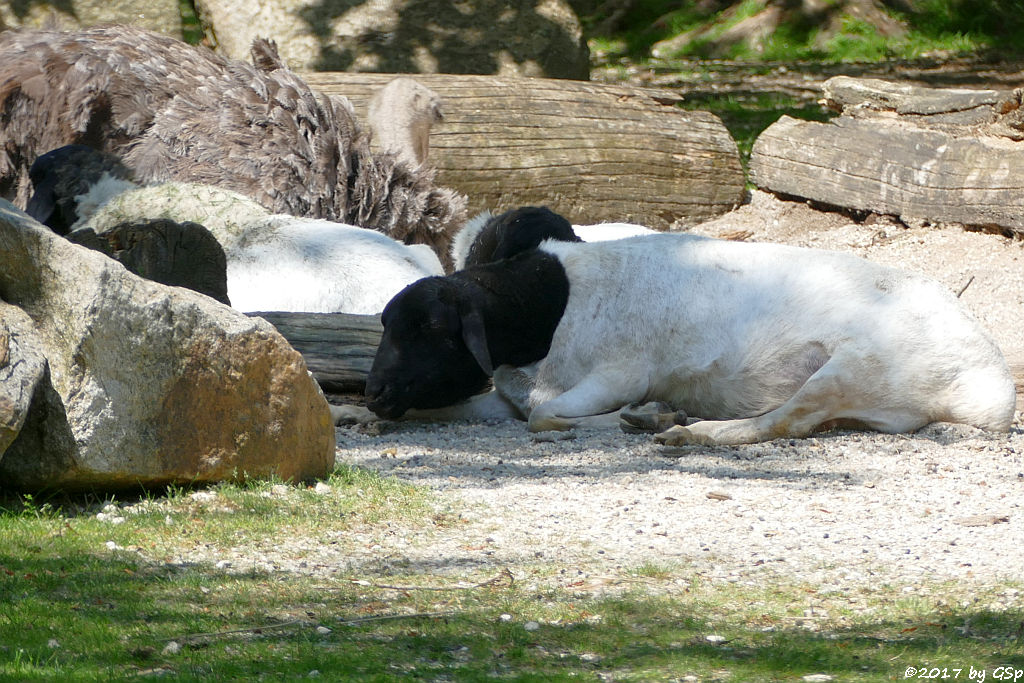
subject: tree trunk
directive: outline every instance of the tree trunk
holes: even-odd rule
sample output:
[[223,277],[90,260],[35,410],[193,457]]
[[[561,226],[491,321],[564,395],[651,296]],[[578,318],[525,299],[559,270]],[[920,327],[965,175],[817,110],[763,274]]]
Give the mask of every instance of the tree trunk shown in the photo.
[[948,222],[1024,235],[1024,149],[1019,92],[940,90],[873,80],[836,77],[825,83],[826,101],[844,113],[826,124],[783,117],[761,134],[754,145],[750,163],[751,177],[760,188],[847,208],[900,216],[906,219]]
[[[444,121],[432,128],[429,161],[438,168],[438,184],[457,189],[469,197],[471,214],[486,209],[498,211],[522,205],[546,205],[578,224],[625,220],[664,230],[676,222],[688,226],[727,212],[742,201],[745,180],[735,143],[718,118],[707,112],[683,110],[677,106],[681,98],[668,91],[565,80],[452,75],[415,75],[415,79],[438,93],[444,101]],[[333,72],[302,74],[312,87],[326,93],[346,95],[364,119],[369,97],[395,75]]]

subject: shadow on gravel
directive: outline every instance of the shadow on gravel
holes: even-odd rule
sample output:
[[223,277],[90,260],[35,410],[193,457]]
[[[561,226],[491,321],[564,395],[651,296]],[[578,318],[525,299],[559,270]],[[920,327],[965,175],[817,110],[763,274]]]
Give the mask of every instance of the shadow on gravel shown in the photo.
[[338,429],[338,460],[410,481],[440,488],[486,487],[559,480],[599,481],[634,476],[689,474],[716,480],[764,480],[795,488],[861,486],[878,478],[880,470],[907,459],[907,454],[931,453],[928,461],[946,461],[958,455],[970,456],[983,449],[992,449],[1019,456],[1023,433],[1019,427],[1007,435],[993,435],[963,425],[936,424],[910,435],[839,431],[805,439],[788,439],[734,447],[661,447],[646,436],[627,435],[614,430],[582,430],[571,439],[537,443],[521,425],[512,423],[497,425],[427,425],[405,424],[389,426],[381,436],[365,436],[348,429]]

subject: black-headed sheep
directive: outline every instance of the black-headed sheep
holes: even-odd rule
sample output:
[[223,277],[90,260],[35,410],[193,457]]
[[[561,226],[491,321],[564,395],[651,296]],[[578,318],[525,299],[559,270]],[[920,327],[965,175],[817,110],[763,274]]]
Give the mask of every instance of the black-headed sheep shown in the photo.
[[[480,403],[484,417],[499,397],[528,418],[530,430],[566,430],[589,416],[606,414],[633,403],[656,401],[704,420],[672,427],[657,437],[665,443],[737,444],[804,436],[837,422],[885,432],[912,431],[936,420],[963,423],[990,430],[1007,431],[1014,415],[1015,389],[1007,364],[996,344],[948,291],[932,280],[840,253],[780,245],[732,242],[685,234],[659,234],[598,243],[549,242],[509,259],[414,283],[392,300],[382,314],[384,333],[366,385],[367,406],[381,417],[396,418],[415,408],[436,409],[472,397],[493,371],[495,391]],[[472,402],[457,411],[462,418],[473,414]]]
[[[422,277],[444,274],[440,261],[427,245],[406,245],[375,231],[325,220],[273,214],[248,197],[212,186],[174,182],[139,187],[130,182],[117,160],[95,151],[79,147],[61,148],[43,155],[32,169],[39,188],[29,201],[31,215],[55,228],[58,221],[71,240],[95,246],[112,245],[106,252],[117,257],[136,273],[169,284],[184,284],[153,276],[155,268],[135,269],[115,244],[126,234],[152,251],[152,240],[142,241],[138,227],[125,232],[125,227],[145,222],[150,229],[160,221],[159,236],[173,238],[175,244],[197,244],[197,232],[208,233],[220,255],[220,270],[226,273],[227,297],[214,296],[242,311],[287,311],[377,314],[400,289]],[[189,270],[182,260],[194,255],[195,274],[205,277],[207,255],[183,249],[165,255],[165,271]],[[79,177],[75,171],[80,165],[93,170]],[[90,178],[91,184],[72,181]]]

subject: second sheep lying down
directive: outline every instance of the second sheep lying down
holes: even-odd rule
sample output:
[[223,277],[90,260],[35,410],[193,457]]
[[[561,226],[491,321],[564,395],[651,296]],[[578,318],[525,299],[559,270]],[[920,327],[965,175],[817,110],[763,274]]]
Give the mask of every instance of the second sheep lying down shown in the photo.
[[[738,444],[805,435],[837,423],[886,432],[913,431],[933,421],[958,422],[1002,432],[1011,426],[1016,392],[1007,364],[995,343],[950,293],[933,280],[838,253],[779,245],[732,242],[682,234],[662,234],[591,244],[551,241],[509,259],[414,283],[390,302],[382,315],[384,333],[365,388],[369,408],[384,418],[398,418],[411,409],[428,409],[423,417],[484,417],[521,412],[533,431],[568,429],[585,418],[613,412],[630,404],[655,401],[704,420],[672,427],[657,437],[665,443]],[[495,391],[461,404],[482,389],[493,372]]]
[[[69,204],[62,197],[34,195],[29,207],[41,221],[55,214],[51,207],[62,205],[61,214],[77,219],[71,226],[52,226],[80,242],[82,233],[104,234],[124,224],[146,219],[169,219],[179,223],[197,223],[208,229],[222,246],[226,258],[227,296],[232,306],[244,312],[269,311],[336,312],[377,315],[391,298],[406,285],[422,277],[444,274],[440,261],[428,245],[404,245],[376,231],[324,220],[273,214],[253,200],[231,191],[200,184],[175,182],[139,187],[125,179],[128,174],[113,172],[100,176]],[[40,158],[39,167],[49,167],[48,176],[37,175],[37,188],[49,187],[48,179],[61,172],[60,158],[68,157],[82,164],[82,148],[62,148]]]
[[652,234],[656,231],[639,225],[619,222],[588,225],[571,225],[568,220],[545,207],[520,207],[495,216],[490,211],[484,211],[468,221],[455,235],[452,241],[450,258],[456,270],[500,260],[537,246],[546,238],[572,242],[606,241],[644,234]]
[[167,183],[121,193],[100,208],[84,226],[100,231],[136,212],[200,223],[211,231],[224,248],[227,261],[227,290],[232,306],[244,312],[265,311],[338,312],[376,315],[401,288],[423,277],[443,274],[441,262],[427,245],[404,245],[374,230],[324,220],[272,214],[242,195],[207,186],[183,183]]

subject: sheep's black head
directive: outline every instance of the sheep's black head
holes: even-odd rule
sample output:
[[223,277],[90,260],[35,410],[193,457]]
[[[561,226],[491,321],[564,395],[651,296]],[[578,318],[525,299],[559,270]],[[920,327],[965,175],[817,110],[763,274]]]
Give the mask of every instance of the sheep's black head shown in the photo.
[[381,315],[384,331],[366,385],[367,406],[377,415],[391,419],[399,417],[411,408],[438,408],[454,404],[479,392],[484,388],[492,371],[480,307],[465,284],[440,277],[431,277],[412,283],[393,298]]
[[33,186],[33,193],[27,204],[26,213],[61,235],[66,235],[77,220],[78,196],[84,194],[105,176],[130,182],[132,176],[131,171],[114,155],[84,145],[72,144],[52,150],[38,157],[30,167],[29,177]]
[[473,241],[466,256],[464,267],[489,263],[508,258],[536,247],[546,239],[575,242],[580,241],[567,219],[545,207],[519,207],[505,212],[488,220]]

